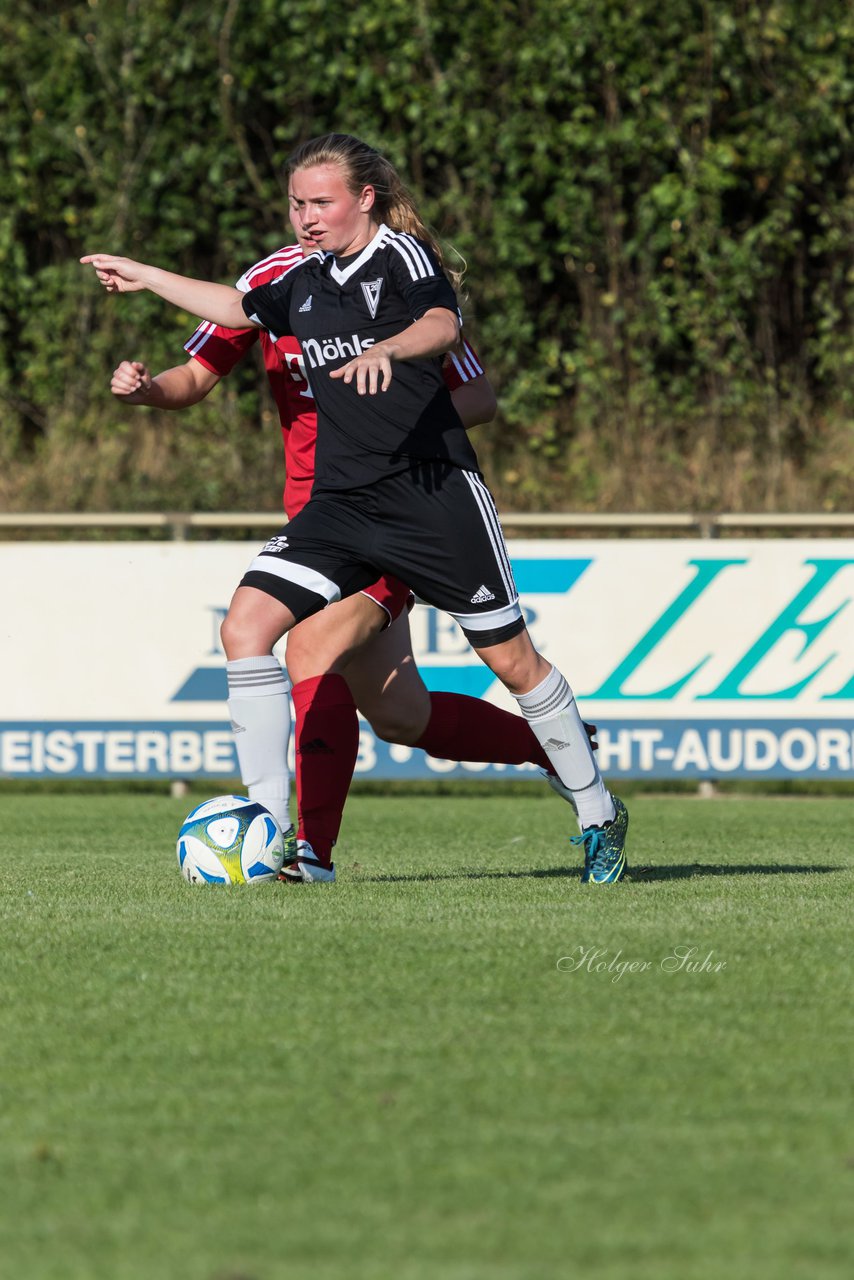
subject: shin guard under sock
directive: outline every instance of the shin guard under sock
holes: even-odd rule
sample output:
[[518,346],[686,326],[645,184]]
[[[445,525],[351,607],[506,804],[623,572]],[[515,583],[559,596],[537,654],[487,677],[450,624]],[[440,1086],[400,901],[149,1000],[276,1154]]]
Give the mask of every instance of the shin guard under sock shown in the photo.
[[553,666],[548,676],[529,693],[515,695],[520,708],[549,758],[551,770],[571,793],[582,829],[612,820],[615,815],[613,801],[602,779],[570,687],[558,669]]
[[270,655],[228,661],[226,668],[229,694],[228,707],[242,779],[250,798],[264,805],[273,815],[284,832],[291,826],[289,813],[290,775],[287,758],[291,724],[289,685],[278,659]]

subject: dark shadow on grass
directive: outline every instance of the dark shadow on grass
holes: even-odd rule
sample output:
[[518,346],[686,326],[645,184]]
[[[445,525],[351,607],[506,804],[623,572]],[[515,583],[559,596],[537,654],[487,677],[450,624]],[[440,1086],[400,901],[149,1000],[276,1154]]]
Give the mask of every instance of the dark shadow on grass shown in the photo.
[[380,875],[368,874],[361,874],[361,869],[357,865],[352,868],[360,880],[375,883],[405,883],[450,881],[463,879],[468,880],[518,878],[571,878],[580,876],[580,868],[536,868],[501,871],[480,871],[472,869],[461,869],[455,872],[437,873],[385,874]]
[[[709,864],[696,864],[629,867],[626,879],[633,882],[645,883],[716,876],[779,875],[800,875],[834,873],[846,870],[846,866],[767,864],[743,865]],[[461,869],[455,872],[437,873],[387,874],[380,875],[362,874],[359,864],[350,867],[361,880],[373,883],[405,883],[487,879],[548,878],[577,879],[581,873],[581,867],[534,868],[499,871],[482,871]]]
[[683,865],[641,866],[628,868],[630,878],[639,882],[681,879],[688,879],[697,877],[746,875],[799,875],[832,873],[846,870],[846,866],[814,865],[761,864],[748,865],[706,864],[696,863]]

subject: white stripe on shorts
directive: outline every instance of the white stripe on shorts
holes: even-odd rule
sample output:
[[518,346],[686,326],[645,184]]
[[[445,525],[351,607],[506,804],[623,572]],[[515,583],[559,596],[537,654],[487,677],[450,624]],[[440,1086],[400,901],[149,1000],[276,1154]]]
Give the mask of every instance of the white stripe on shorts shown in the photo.
[[325,599],[329,604],[341,599],[341,591],[337,584],[323,575],[307,566],[290,561],[286,561],[262,554],[256,557],[249,566],[247,572],[257,572],[266,573],[294,583]]
[[507,551],[497,511],[490,492],[482,480],[474,473],[464,470],[462,473],[469,485],[487,528],[505,590],[510,600],[518,600],[518,594],[513,577],[512,568]]
[[511,604],[501,608],[482,613],[474,614],[452,613],[451,615],[465,632],[489,631],[501,628],[515,621],[522,616],[520,603],[516,600]]

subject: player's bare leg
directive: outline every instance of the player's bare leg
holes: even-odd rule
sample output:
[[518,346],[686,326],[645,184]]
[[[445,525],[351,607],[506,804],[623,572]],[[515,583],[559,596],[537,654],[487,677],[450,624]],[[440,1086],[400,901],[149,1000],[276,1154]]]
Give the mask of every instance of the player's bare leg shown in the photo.
[[388,614],[373,599],[362,592],[358,592],[301,621],[287,636],[287,667],[294,683],[332,672],[339,672],[354,654],[388,627]]
[[296,619],[289,608],[267,593],[250,586],[239,586],[234,593],[228,612],[221,626],[221,637],[227,660],[239,660],[263,654],[272,654],[273,645],[295,625]]
[[412,650],[408,615],[405,611],[371,641],[370,645],[350,655],[341,668],[361,714],[367,719],[376,735],[385,741],[414,746],[427,728],[431,715],[431,697],[419,673]]

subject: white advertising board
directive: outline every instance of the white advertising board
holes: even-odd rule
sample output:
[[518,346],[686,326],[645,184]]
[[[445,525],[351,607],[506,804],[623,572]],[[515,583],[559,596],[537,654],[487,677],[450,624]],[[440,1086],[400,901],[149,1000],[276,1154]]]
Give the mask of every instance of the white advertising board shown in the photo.
[[[585,718],[599,724],[600,765],[608,778],[854,778],[854,540],[613,540],[511,541],[516,579],[535,644],[567,675]],[[255,542],[0,544],[2,693],[0,697],[0,777],[233,778],[237,773],[225,709],[225,670],[218,630],[232,591],[256,551]],[[419,603],[411,616],[415,654],[429,689],[468,693],[515,711],[514,703],[473,654],[451,618]],[[357,776],[398,777],[523,775],[530,767],[455,765],[377,741],[364,725]]]

